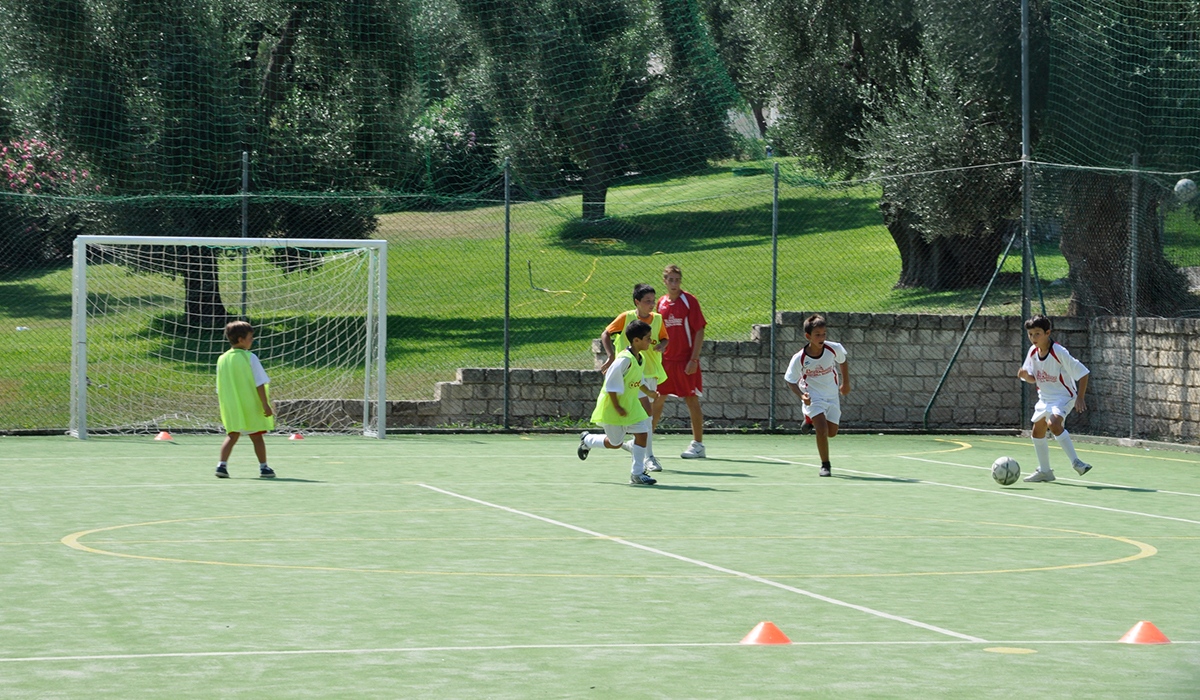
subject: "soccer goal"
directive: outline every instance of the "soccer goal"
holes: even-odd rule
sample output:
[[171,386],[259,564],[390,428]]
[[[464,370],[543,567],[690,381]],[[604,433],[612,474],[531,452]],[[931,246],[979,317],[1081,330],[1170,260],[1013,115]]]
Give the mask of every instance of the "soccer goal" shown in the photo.
[[230,320],[247,320],[256,328],[252,348],[268,372],[278,431],[358,433],[383,439],[385,432],[387,243],[379,240],[80,236],[74,241],[72,353],[71,434],[84,440],[89,433],[221,431],[215,380],[216,361],[229,347],[222,330]]

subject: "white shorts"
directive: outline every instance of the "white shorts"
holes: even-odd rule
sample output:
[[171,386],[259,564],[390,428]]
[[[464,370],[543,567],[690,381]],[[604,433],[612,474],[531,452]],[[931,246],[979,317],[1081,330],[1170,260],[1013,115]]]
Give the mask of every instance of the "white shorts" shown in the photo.
[[1031,420],[1032,423],[1036,423],[1043,419],[1047,419],[1054,414],[1065,418],[1072,411],[1075,404],[1075,398],[1072,397],[1065,400],[1053,400],[1049,403],[1043,400],[1039,400],[1035,405],[1033,414]]
[[[643,377],[642,384],[652,390],[657,391],[658,382],[657,379]],[[639,398],[648,398],[648,395],[643,391],[639,390]]]
[[637,423],[629,425],[616,425],[602,424],[609,444],[618,446],[624,442],[626,434],[630,434],[647,433],[651,432],[651,419],[647,418]]
[[811,403],[807,405],[802,404],[803,413],[806,417],[810,418],[824,413],[827,421],[836,425],[840,423],[840,398],[837,396],[831,397],[815,396],[810,394],[810,399]]

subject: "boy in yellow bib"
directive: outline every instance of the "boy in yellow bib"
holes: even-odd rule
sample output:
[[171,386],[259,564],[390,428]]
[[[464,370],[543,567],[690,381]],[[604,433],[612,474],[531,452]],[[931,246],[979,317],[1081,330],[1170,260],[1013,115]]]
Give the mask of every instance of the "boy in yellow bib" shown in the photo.
[[269,400],[269,378],[257,356],[250,351],[254,335],[252,325],[245,321],[233,321],[226,325],[225,336],[232,347],[219,358],[217,364],[217,388],[221,419],[228,434],[222,444],[216,474],[217,478],[229,478],[227,463],[234,446],[243,432],[249,435],[260,464],[260,478],[275,478],[275,472],[268,466],[263,434],[275,427],[274,413]]
[[[651,326],[650,347],[643,352],[643,384],[654,390],[667,378],[662,361],[662,353],[668,345],[668,336],[661,314],[655,311],[656,295],[654,287],[640,283],[633,286],[634,309],[620,314],[606,328],[600,339],[608,357],[599,370],[605,373],[615,360],[616,346],[627,326],[637,319]],[[654,455],[653,441],[654,435],[654,424],[652,420],[646,443],[645,466],[647,472],[660,472],[663,468]],[[644,392],[639,391],[639,399],[647,413],[651,413],[651,402]],[[633,443],[630,439],[621,448],[631,452]]]
[[636,485],[653,485],[657,481],[645,473],[645,452],[651,420],[648,413],[639,400],[639,390],[654,400],[658,393],[644,383],[644,354],[650,345],[651,327],[643,321],[635,320],[626,327],[625,333],[630,345],[618,353],[606,371],[605,382],[590,420],[604,428],[604,435],[581,432],[577,455],[583,461],[593,447],[621,449],[626,433],[633,433],[634,440],[631,450],[633,456],[630,483]]

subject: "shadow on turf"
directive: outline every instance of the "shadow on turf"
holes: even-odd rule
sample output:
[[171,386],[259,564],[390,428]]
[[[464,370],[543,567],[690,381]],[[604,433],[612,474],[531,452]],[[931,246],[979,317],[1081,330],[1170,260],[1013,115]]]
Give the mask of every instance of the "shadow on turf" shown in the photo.
[[922,483],[921,479],[911,479],[892,477],[855,476],[854,475],[838,474],[836,473],[831,476],[838,479],[877,482],[912,483]]
[[269,479],[264,479],[256,477],[251,478],[254,481],[263,483],[282,482],[313,483],[328,483],[320,480],[312,480],[296,478],[282,477],[277,477]]
[[686,475],[699,476],[730,477],[758,478],[752,475],[744,473],[721,472],[705,471],[693,471],[673,469],[668,469],[669,473]]
[[1131,487],[1099,485],[1068,483],[1062,483],[1059,485],[1077,488],[1085,488],[1091,490],[1114,490],[1130,492],[1145,493],[1157,493],[1158,489],[1151,489]]

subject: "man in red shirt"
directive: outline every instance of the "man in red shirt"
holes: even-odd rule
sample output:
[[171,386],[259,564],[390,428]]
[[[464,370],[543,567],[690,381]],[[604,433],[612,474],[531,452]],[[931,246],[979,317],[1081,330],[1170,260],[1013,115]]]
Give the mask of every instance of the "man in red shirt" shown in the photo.
[[658,425],[662,411],[666,395],[682,397],[688,408],[693,436],[693,440],[687,450],[680,455],[685,459],[706,458],[703,442],[703,415],[699,399],[703,389],[699,359],[702,347],[706,322],[697,298],[681,289],[682,275],[679,267],[672,264],[665,267],[663,279],[668,292],[658,300],[657,310],[663,316],[663,323],[669,339],[661,360],[668,378],[658,386],[658,396],[652,404],[653,427]]

